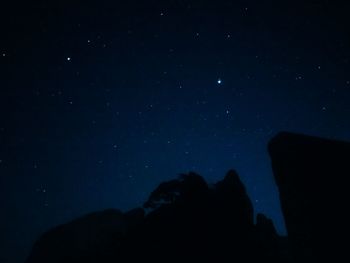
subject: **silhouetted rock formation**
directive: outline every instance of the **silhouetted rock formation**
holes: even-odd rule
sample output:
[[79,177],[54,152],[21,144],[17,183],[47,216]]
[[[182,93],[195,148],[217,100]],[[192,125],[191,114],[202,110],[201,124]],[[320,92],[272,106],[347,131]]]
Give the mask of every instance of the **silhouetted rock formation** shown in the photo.
[[110,209],[105,211],[93,213],[64,225],[59,226],[49,231],[42,236],[35,245],[27,262],[88,262],[93,258],[95,259],[107,257],[114,253],[114,247],[120,247],[121,237],[125,235],[128,223],[126,215],[119,211]]
[[[229,171],[224,179],[212,186],[208,186],[202,177],[194,173],[180,176],[179,180],[174,180],[160,184],[151,194],[143,209],[139,208],[124,214],[115,210],[110,210],[90,215],[51,230],[41,237],[34,247],[27,263],[86,262],[185,262],[189,261],[200,262],[286,262],[285,249],[281,245],[283,241],[276,233],[272,221],[262,215],[258,216],[256,226],[253,221],[253,207],[244,187],[235,171]],[[146,215],[144,209],[149,210]]]
[[[256,225],[253,219],[253,206],[236,172],[232,170],[228,172],[224,179],[209,187],[202,177],[194,173],[182,175],[178,179],[162,183],[153,191],[143,208],[138,208],[125,213],[115,210],[108,210],[92,214],[55,228],[42,236],[34,246],[27,263],[90,262],[181,262],[186,261],[203,262],[308,262],[348,262],[345,238],[349,235],[347,205],[348,178],[350,174],[350,143],[347,143],[288,133],[281,133],[271,140],[269,147],[275,179],[279,188],[281,203],[289,236],[288,238],[278,236],[271,220],[261,214],[257,215]],[[290,255],[289,244],[293,247],[293,261]]]
[[350,261],[346,247],[347,243],[343,238],[349,237],[349,216],[346,207],[348,207],[348,181],[350,174],[350,143],[341,142],[288,133],[281,133],[270,141],[269,147],[275,179],[279,188],[281,203],[289,238],[295,255],[296,262],[344,262]]

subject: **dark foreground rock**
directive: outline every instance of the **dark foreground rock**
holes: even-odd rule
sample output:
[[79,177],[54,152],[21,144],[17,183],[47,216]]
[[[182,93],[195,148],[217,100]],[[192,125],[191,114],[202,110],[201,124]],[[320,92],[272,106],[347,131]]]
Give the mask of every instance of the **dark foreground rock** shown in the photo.
[[350,143],[329,140],[290,133],[281,133],[270,141],[269,147],[275,179],[279,189],[282,208],[290,241],[295,258],[295,262],[349,262],[349,255],[347,248],[348,242],[344,240],[349,236],[349,222],[348,201],[350,170]]
[[348,262],[347,243],[346,239],[349,235],[348,190],[348,181],[350,177],[350,143],[341,142],[288,133],[281,133],[271,140],[269,147],[275,179],[279,189],[282,208],[289,237],[280,237],[276,232],[272,221],[260,213],[254,222],[253,207],[244,187],[235,171],[229,171],[223,180],[210,187],[202,177],[194,173],[182,175],[176,180],[161,183],[151,194],[143,208],[138,208],[125,213],[115,210],[108,210],[91,214],[50,230],[37,241],[26,263],[91,262],[260,262],[278,263],[291,262],[303,263],[324,262]]
[[195,262],[286,262],[286,252],[283,239],[277,235],[271,220],[262,215],[258,215],[257,224],[253,221],[253,207],[244,187],[235,171],[229,171],[225,178],[213,186],[209,187],[202,177],[194,173],[180,176],[179,180],[174,180],[160,184],[158,188],[153,191],[143,208],[136,209],[126,213],[115,210],[109,210],[96,213],[83,217],[65,225],[60,226],[48,232],[40,238],[34,247],[26,263],[87,262],[183,262],[191,260]]

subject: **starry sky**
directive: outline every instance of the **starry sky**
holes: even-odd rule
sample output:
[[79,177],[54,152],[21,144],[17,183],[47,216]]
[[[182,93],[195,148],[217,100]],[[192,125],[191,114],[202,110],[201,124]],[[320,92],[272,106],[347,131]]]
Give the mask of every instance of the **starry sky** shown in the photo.
[[27,255],[33,242],[43,231],[89,212],[114,207],[124,211],[142,204],[153,189],[162,181],[175,178],[178,174],[191,171],[199,172],[210,184],[222,178],[228,169],[233,168],[237,170],[246,186],[257,212],[262,212],[273,219],[280,234],[286,234],[266,146],[271,137],[283,130],[345,140],[350,140],[350,50],[349,7],[346,1],[315,0],[311,1],[187,1],[183,0],[126,2],[122,1],[61,1],[54,3],[40,0],[2,4],[0,21],[0,202],[2,213],[0,228],[1,262],[21,262]]

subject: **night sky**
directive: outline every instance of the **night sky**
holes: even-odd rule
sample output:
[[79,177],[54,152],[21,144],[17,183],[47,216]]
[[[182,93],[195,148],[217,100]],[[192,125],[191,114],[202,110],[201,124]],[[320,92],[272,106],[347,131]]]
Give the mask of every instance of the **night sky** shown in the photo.
[[162,181],[176,178],[178,174],[193,171],[199,173],[210,183],[220,180],[230,168],[236,169],[246,186],[257,212],[263,212],[274,220],[279,233],[286,234],[277,193],[267,152],[267,143],[274,135],[283,130],[350,141],[350,10],[345,1],[207,1],[187,1],[183,0],[134,2],[98,0],[93,3],[84,1],[49,3],[45,1],[29,1],[25,3],[1,4],[0,27],[0,188],[1,221],[0,228],[0,262],[22,262],[36,238],[47,229],[93,211],[109,208],[119,208],[125,211],[142,204],[153,189]]

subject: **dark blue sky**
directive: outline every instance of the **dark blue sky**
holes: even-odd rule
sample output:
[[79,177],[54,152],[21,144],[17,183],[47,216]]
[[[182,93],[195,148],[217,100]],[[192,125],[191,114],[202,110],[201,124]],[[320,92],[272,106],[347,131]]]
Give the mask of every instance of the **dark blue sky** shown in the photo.
[[125,210],[141,205],[151,191],[162,181],[174,178],[180,173],[191,171],[199,172],[211,183],[221,179],[229,168],[237,170],[246,186],[257,212],[263,212],[273,219],[279,232],[285,233],[276,190],[267,153],[267,141],[281,130],[297,132],[337,139],[350,140],[350,50],[349,9],[345,2],[329,1],[219,1],[209,4],[204,1],[174,1],[144,1],[138,4],[121,4],[117,1],[105,1],[50,4],[40,1],[19,5],[2,6],[0,53],[0,110],[0,197],[3,214],[1,221],[1,262],[16,262],[23,259],[39,234],[51,227],[92,211],[113,207]]

